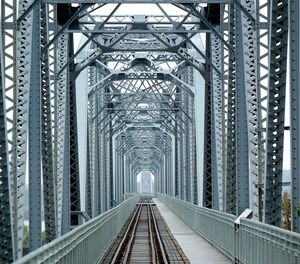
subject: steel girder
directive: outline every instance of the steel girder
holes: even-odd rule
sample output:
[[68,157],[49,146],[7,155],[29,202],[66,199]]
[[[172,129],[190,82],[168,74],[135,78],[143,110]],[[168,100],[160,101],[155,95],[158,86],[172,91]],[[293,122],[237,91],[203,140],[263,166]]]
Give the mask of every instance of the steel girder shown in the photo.
[[[89,145],[90,153],[88,153],[88,157],[90,165],[90,185],[91,193],[89,199],[91,199],[92,209],[92,218],[98,215],[102,212],[104,205],[104,186],[105,182],[103,178],[99,176],[101,172],[101,175],[107,175],[103,173],[104,165],[104,161],[99,158],[105,157],[105,153],[106,149],[104,143],[105,141],[103,133],[99,133],[100,129],[105,125],[98,126],[98,119],[103,118],[104,114],[103,112],[100,116],[96,114],[96,119],[92,118],[102,106],[100,97],[102,97],[105,95],[95,95],[90,98],[89,103],[89,116],[88,123]],[[99,76],[95,70],[96,69],[90,68],[89,74],[90,84],[94,84]]]
[[260,48],[259,44],[260,38],[260,28],[261,26],[259,22],[260,14],[260,6],[263,1],[257,3],[254,1],[245,2],[246,10],[255,18],[256,22],[244,18],[245,24],[247,20],[248,29],[247,32],[247,37],[244,37],[244,45],[247,46],[246,52],[247,52],[246,64],[244,70],[247,84],[246,89],[246,99],[248,126],[248,140],[249,178],[250,183],[249,192],[249,198],[246,198],[246,201],[253,210],[254,214],[254,219],[258,220],[262,218],[261,211],[261,186],[260,184],[261,174],[263,170],[263,163],[262,156],[264,149],[260,127],[262,127],[262,121],[261,117],[262,113],[262,109],[260,81],[260,77],[261,73],[259,69],[260,55]]
[[[97,141],[98,143],[98,137],[95,137],[96,129],[95,125],[91,121],[94,115],[95,111],[97,111],[96,97],[94,96],[89,100],[88,107],[87,136],[88,134],[87,151],[87,165],[86,188],[86,204],[85,209],[87,213],[88,213],[90,217],[94,217],[93,213],[99,214],[99,200],[100,202],[99,192],[98,177],[95,177],[95,173],[98,174],[98,166],[96,162],[98,151],[96,153],[96,146],[98,146]],[[91,86],[95,84],[97,80],[97,75],[93,72],[95,69],[94,67],[90,67],[88,74],[88,84]]]
[[[2,179],[1,191],[3,195],[3,199],[1,199],[1,210],[6,216],[5,220],[10,222],[10,227],[6,225],[5,230],[1,229],[1,241],[4,241],[1,247],[1,260],[6,261],[12,261],[18,253],[16,253],[17,243],[17,235],[21,233],[17,231],[17,182],[17,178],[15,172],[16,156],[14,150],[16,150],[16,142],[15,138],[16,134],[14,118],[10,118],[16,114],[16,105],[14,99],[16,96],[15,68],[16,48],[14,44],[16,41],[16,31],[7,29],[7,24],[10,22],[15,24],[17,20],[17,5],[16,1],[1,1],[1,21],[0,25],[1,31],[1,39],[0,43],[1,49],[1,87],[2,91],[1,95],[3,103],[1,110],[3,115],[4,121],[1,126],[1,133],[5,132],[2,136],[6,136],[7,147],[6,151],[1,152],[1,160],[3,161],[1,177]],[[10,193],[12,198],[8,207],[5,200],[5,189]],[[5,159],[8,163],[9,161],[7,170],[5,170]],[[1,149],[5,150],[4,141],[1,144]],[[24,195],[22,191],[20,196]]]
[[[42,54],[41,71],[41,109],[43,117],[41,121],[42,145],[42,161],[43,189],[44,211],[46,242],[49,242],[56,238],[57,231],[56,216],[56,205],[55,201],[56,193],[54,172],[53,143],[52,141],[53,133],[52,129],[53,125],[52,115],[53,111],[51,103],[51,98],[53,95],[53,91],[51,85],[51,78],[54,74],[53,63],[54,65],[54,52],[53,47]],[[54,20],[55,9],[53,7],[51,11],[49,6],[43,5],[41,7],[41,18],[46,18],[48,17],[49,21],[46,19],[41,20],[42,35],[41,42],[41,48],[43,49],[51,36],[54,32],[49,32],[48,23]]]
[[[40,90],[41,78],[41,63],[40,59],[41,55],[41,20],[40,5],[36,4],[32,11],[31,17],[32,29],[28,24],[25,26],[29,27],[30,34],[32,38],[27,40],[31,43],[29,52],[33,55],[26,63],[30,63],[30,70],[31,74],[30,79],[29,98],[28,121],[28,145],[29,153],[28,157],[29,177],[29,212],[30,210],[29,219],[29,250],[32,251],[41,246],[41,232],[42,228],[41,224],[42,220],[41,215],[41,131],[41,94]],[[29,4],[27,3],[24,1],[23,5]]]
[[[205,109],[204,126],[205,124],[204,133],[204,147],[203,154],[204,152],[203,167],[203,206],[208,208],[212,208],[212,162],[212,110],[212,106],[213,108],[212,101],[212,86],[210,78],[207,78],[205,82]],[[206,75],[211,77],[211,67],[206,63]],[[210,35],[206,35],[206,47],[210,47],[211,40]],[[206,51],[206,57],[211,60],[211,49],[207,48]]]
[[[63,134],[63,142],[61,146],[63,150],[63,156],[61,157],[63,162],[63,176],[61,189],[58,191],[63,191],[62,198],[63,196],[62,202],[57,204],[62,206],[61,223],[59,232],[63,234],[67,232],[72,228],[80,224],[80,214],[77,212],[81,212],[80,197],[79,165],[78,162],[78,147],[77,124],[76,88],[75,83],[77,76],[75,69],[75,62],[73,61],[69,63],[67,67],[63,64],[70,59],[74,53],[73,35],[61,34],[58,38],[58,43],[64,45],[59,48],[62,52],[58,51],[57,58],[58,59],[56,77],[61,80],[59,88],[66,98],[57,97],[57,105],[64,107],[64,111],[61,116],[58,113],[56,122],[62,124],[61,129],[59,132]],[[64,19],[62,14],[60,12],[73,13],[67,8],[62,8],[58,5],[57,9],[63,9],[58,12],[58,19],[59,23],[62,23]],[[58,138],[57,143],[59,144],[60,136],[57,132]]]
[[[223,209],[223,194],[224,168],[225,166],[223,158],[225,154],[224,143],[225,139],[224,128],[225,124],[224,99],[224,86],[223,75],[218,75],[216,71],[207,65],[207,75],[211,77],[206,82],[206,96],[205,94],[206,102],[205,130],[204,178],[204,184],[205,188],[203,191],[204,196],[203,198],[203,202],[207,207],[217,209]],[[207,55],[219,72],[223,72],[222,65],[222,48],[220,40],[215,33],[210,33],[207,37],[206,41],[207,49]],[[221,31],[218,27],[214,30]]]
[[266,223],[279,226],[281,225],[281,209],[282,177],[283,155],[284,124],[285,118],[285,105],[286,83],[287,59],[288,31],[288,1],[271,1],[270,12],[271,10],[270,47],[270,66],[269,70],[270,74],[268,97],[267,135],[266,150],[266,163],[265,186],[264,192],[265,202],[264,219]]
[[291,76],[290,74],[291,88],[290,92],[291,100],[290,112],[291,118],[291,187],[292,185],[291,192],[292,196],[291,200],[292,208],[292,230],[299,233],[300,231],[300,219],[295,207],[299,206],[300,196],[300,178],[299,167],[300,163],[299,158],[300,157],[299,152],[300,148],[299,139],[300,124],[299,122],[300,118],[299,103],[299,74],[300,66],[299,68],[300,58],[299,50],[300,44],[299,37],[300,23],[299,18],[300,10],[300,6],[299,1],[290,0],[290,27],[291,25],[290,34],[290,66]]
[[[236,84],[236,73],[235,52],[233,51],[229,51],[228,80],[228,106],[227,113],[228,111],[227,132],[227,161],[226,168],[227,166],[226,183],[226,202],[225,211],[229,213],[235,214],[236,196],[236,154],[235,156],[236,150],[236,129],[235,131],[236,123],[235,113],[236,111]],[[229,37],[229,41],[233,46],[235,51],[236,46],[235,37],[235,29],[236,25],[235,18],[235,5],[230,5],[228,10],[229,22],[230,26],[228,30]]]
[[88,130],[87,135],[87,140],[86,144],[87,148],[86,153],[87,151],[86,171],[85,188],[85,212],[86,212],[88,216],[92,218],[92,177],[91,172],[92,174],[91,163],[91,155],[90,148],[91,150],[90,139],[91,136],[90,135]]
[[[195,172],[194,155],[195,157],[194,146],[194,138],[193,131],[195,130],[194,123],[192,122],[194,115],[193,111],[194,107],[193,102],[194,104],[194,97],[189,93],[183,90],[183,100],[179,103],[184,110],[181,117],[184,122],[182,125],[184,127],[182,135],[182,141],[183,147],[182,152],[183,156],[182,165],[184,169],[182,184],[183,199],[191,202],[195,202],[195,197],[197,197],[197,193],[194,189],[197,184]],[[186,71],[182,77],[189,85],[193,85],[193,70],[191,67],[187,67]],[[183,114],[186,113],[186,115]]]
[[[7,30],[7,23],[11,22],[15,24],[17,15],[16,12],[16,1],[1,1],[1,20],[0,24],[1,34],[0,46],[1,82],[1,132],[2,136],[1,147],[1,194],[3,198],[1,201],[1,213],[2,211],[1,221],[3,224],[1,227],[1,235],[0,239],[4,242],[1,246],[0,260],[4,262],[10,262],[14,259],[16,240],[16,209],[16,188],[10,188],[10,186],[16,186],[16,182],[14,180],[12,166],[13,161],[9,162],[11,153],[15,146],[14,134],[15,134],[13,118],[7,118],[14,115],[15,111],[15,106],[14,102],[15,94],[14,95],[15,87],[15,64],[16,48],[14,45],[16,38],[16,32],[12,30]],[[6,196],[10,194],[10,197]]]
[[[213,116],[212,121],[212,131],[213,135],[212,144],[213,144],[212,151],[212,159],[214,162],[212,168],[212,208],[218,210],[223,207],[223,191],[222,187],[223,183],[223,167],[224,143],[223,145],[224,138],[223,134],[224,122],[224,93],[223,76],[218,75],[215,71],[211,71],[212,95],[212,102],[214,106],[212,112]],[[211,55],[213,64],[217,67],[220,72],[222,72],[222,56],[220,50],[222,49],[220,42],[215,34],[211,32]]]
[[[252,206],[252,199],[255,195],[251,196],[251,202],[250,204],[249,179],[257,189],[258,168],[257,164],[258,150],[261,150],[257,142],[257,124],[259,112],[258,105],[261,103],[256,100],[258,92],[257,53],[257,32],[256,24],[239,9],[237,5],[229,5],[229,27],[228,36],[229,40],[235,47],[234,51],[228,50],[229,62],[228,67],[229,71],[228,94],[228,120],[227,125],[228,129],[227,150],[227,156],[226,211],[236,214],[240,214],[243,210],[251,205],[253,208],[257,208],[257,202]],[[256,6],[254,1],[242,1],[241,3],[252,17],[256,18]]]
[[[235,19],[236,25],[235,29],[236,31],[236,103],[236,197],[235,214],[238,215],[242,213],[245,209],[249,207],[249,156],[248,149],[249,145],[248,136],[249,138],[248,131],[247,100],[247,92],[249,88],[250,81],[252,81],[251,73],[253,73],[256,79],[254,68],[247,67],[253,60],[255,56],[250,49],[255,49],[255,39],[253,40],[255,29],[250,21],[244,16],[243,17],[241,10],[235,9],[236,21]],[[253,13],[254,7],[254,0],[252,3],[248,3],[251,10]],[[243,27],[239,27],[238,25],[243,25]]]
[[[20,78],[16,78],[16,93],[15,95],[18,99],[16,103],[16,116],[18,117],[16,126],[14,127],[15,131],[15,139],[13,140],[20,139],[15,144],[14,148],[15,154],[13,167],[16,173],[13,184],[14,184],[13,190],[15,199],[14,204],[14,211],[13,215],[15,219],[14,226],[15,243],[14,245],[16,257],[21,257],[22,255],[23,219],[23,212],[22,208],[24,203],[25,195],[24,191],[25,187],[26,156],[27,144],[28,107],[29,94],[30,88],[30,76],[24,74],[24,72],[30,72],[31,70],[30,60],[31,48],[32,24],[30,21],[32,17],[27,20],[21,21],[19,31],[16,32],[16,39],[25,39],[21,42],[17,41],[17,50],[16,57],[20,57],[21,59],[16,61],[16,70],[17,68],[16,76],[20,76]],[[20,1],[19,4],[20,13],[24,12],[29,4],[28,1]],[[27,54],[27,56],[22,56],[23,54]]]
[[[70,148],[69,152],[70,152],[69,162],[70,166],[69,170],[70,190],[69,189],[70,195],[70,206],[69,208],[71,216],[70,217],[70,226],[76,226],[80,224],[80,215],[72,212],[81,212],[81,207],[80,200],[81,202],[79,172],[78,149],[78,142],[77,127],[76,90],[75,81],[76,77],[74,75],[74,64],[70,67],[69,71],[70,81],[69,79],[70,92],[69,90],[70,104],[69,112],[70,118],[69,122],[70,126],[69,130],[70,136]],[[73,52],[73,48],[70,48],[70,51]]]
[[[4,89],[5,85],[4,81],[5,75],[2,71],[3,67],[1,67],[0,82],[0,97],[1,95],[0,104],[0,112],[1,110],[0,119],[0,139],[1,137],[0,146],[1,159],[0,164],[0,194],[1,198],[0,207],[1,207],[0,216],[1,221],[0,226],[0,236],[1,240],[0,253],[0,261],[4,263],[11,262],[13,261],[13,241],[12,232],[11,209],[10,183],[9,174],[8,154],[6,121],[6,117],[5,112],[6,112],[5,99],[5,91]],[[0,61],[0,65],[4,64],[3,58],[1,53]],[[0,45],[0,49],[3,49],[2,45]]]
[[[69,164],[68,162],[69,158],[69,112],[69,88],[68,69],[65,69],[62,74],[59,75],[56,84],[56,108],[55,115],[56,113],[55,121],[56,129],[55,133],[56,151],[56,160],[57,170],[56,174],[57,180],[57,204],[58,226],[58,234],[60,235],[69,231],[70,225],[70,220],[68,212],[69,205],[69,182],[68,178]],[[57,47],[57,71],[59,71],[68,57],[69,35],[64,34],[59,37]]]
[[267,98],[266,94],[268,90],[269,66],[269,48],[268,50],[269,42],[269,27],[265,28],[261,26],[262,23],[269,22],[270,13],[268,0],[261,0],[257,6],[257,11],[258,17],[257,21],[258,25],[257,29],[258,31],[258,45],[259,47],[257,51],[258,61],[257,71],[259,80],[258,85],[256,102],[257,106],[257,126],[256,130],[257,140],[257,153],[256,160],[257,172],[256,179],[252,180],[252,206],[253,210],[254,218],[260,221],[263,221],[263,206],[264,208],[263,199],[264,180],[265,170],[265,150],[266,134]]

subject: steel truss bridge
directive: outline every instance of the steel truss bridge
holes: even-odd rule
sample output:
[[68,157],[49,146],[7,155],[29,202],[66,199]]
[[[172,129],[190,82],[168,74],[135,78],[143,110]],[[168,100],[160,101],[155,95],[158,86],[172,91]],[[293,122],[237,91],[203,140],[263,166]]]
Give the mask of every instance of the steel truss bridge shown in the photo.
[[[298,0],[112,0],[1,0],[0,146],[0,263],[10,262],[22,258],[25,211],[29,216],[29,251],[33,251],[67,233],[75,227],[123,203],[137,191],[137,174],[145,170],[153,173],[155,192],[200,206],[238,216],[247,208],[253,209],[253,220],[280,227],[281,217],[283,160],[289,158],[283,148],[290,144],[291,202],[292,231],[300,232],[300,220],[296,208],[300,201],[300,80],[299,25],[300,5]],[[152,14],[146,12],[149,7],[158,10]],[[290,132],[290,142],[283,136]],[[46,229],[42,239],[42,223]],[[80,40],[79,49],[73,44]],[[136,14],[130,13],[134,5]]]

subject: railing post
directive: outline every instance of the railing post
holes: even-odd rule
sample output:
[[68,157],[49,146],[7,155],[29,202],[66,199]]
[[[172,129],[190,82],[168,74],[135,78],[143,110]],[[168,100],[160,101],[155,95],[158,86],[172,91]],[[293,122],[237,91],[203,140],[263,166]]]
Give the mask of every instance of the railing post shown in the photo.
[[243,213],[239,215],[239,216],[234,222],[234,231],[235,229],[234,240],[235,240],[234,243],[234,263],[236,264],[240,263],[239,253],[240,253],[239,243],[240,237],[239,235],[240,223],[241,218],[252,218],[253,212],[251,209],[247,208],[248,209],[245,209]]
[[239,234],[238,236],[239,228],[239,224],[234,223],[234,231],[235,229],[234,236],[234,253],[233,258],[234,256],[234,262],[235,264],[239,263],[239,258],[236,256],[238,256],[237,252],[239,248],[238,249],[239,241]]

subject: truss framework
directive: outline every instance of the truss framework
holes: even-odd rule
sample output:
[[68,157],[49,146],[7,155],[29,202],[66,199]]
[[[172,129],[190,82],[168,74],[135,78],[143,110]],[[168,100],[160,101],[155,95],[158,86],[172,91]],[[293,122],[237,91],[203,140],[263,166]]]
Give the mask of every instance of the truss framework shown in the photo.
[[[1,7],[0,144],[0,240],[0,263],[19,259],[23,255],[24,203],[29,203],[29,242],[31,251],[42,245],[42,218],[45,222],[46,243],[51,241],[84,221],[82,211],[92,218],[117,205],[137,190],[137,174],[147,169],[155,176],[155,191],[175,196],[196,204],[237,215],[250,206],[256,220],[279,226],[281,217],[282,170],[284,154],[285,106],[287,67],[287,48],[290,43],[291,101],[291,157],[292,178],[291,182],[293,230],[299,231],[300,223],[295,208],[300,199],[299,173],[299,99],[299,2],[292,0],[248,0],[142,1],[23,0],[1,0]],[[126,4],[136,4],[140,7],[148,2],[158,10],[158,14],[144,15],[124,15],[118,11]],[[85,176],[80,174],[79,143],[85,146]],[[197,106],[196,101],[205,104],[204,120],[198,120]],[[82,40],[76,52],[73,46],[75,33],[81,34]],[[86,123],[78,118],[79,111],[86,111]],[[81,139],[78,134],[79,128],[86,130],[87,138]],[[85,89],[85,99],[78,98],[78,89]],[[204,125],[203,135],[197,135],[195,129]],[[79,76],[86,76],[86,83],[77,82]],[[87,102],[87,109],[81,109],[82,101]],[[199,97],[199,90],[204,90],[204,98]],[[103,14],[102,10],[108,6],[110,11]],[[171,6],[177,10],[177,14],[171,13]],[[205,46],[201,42],[205,33]]]

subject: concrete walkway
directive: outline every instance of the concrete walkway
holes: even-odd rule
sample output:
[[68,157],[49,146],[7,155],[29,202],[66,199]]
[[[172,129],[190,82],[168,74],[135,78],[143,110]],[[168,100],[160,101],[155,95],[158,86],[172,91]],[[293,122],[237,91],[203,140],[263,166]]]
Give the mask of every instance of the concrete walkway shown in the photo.
[[167,207],[166,205],[162,203],[157,199],[153,198],[156,204],[158,209],[168,225],[171,232],[174,236],[180,246],[191,263],[194,264],[231,264],[232,262],[224,255],[220,251],[215,248],[193,230],[171,211]]

